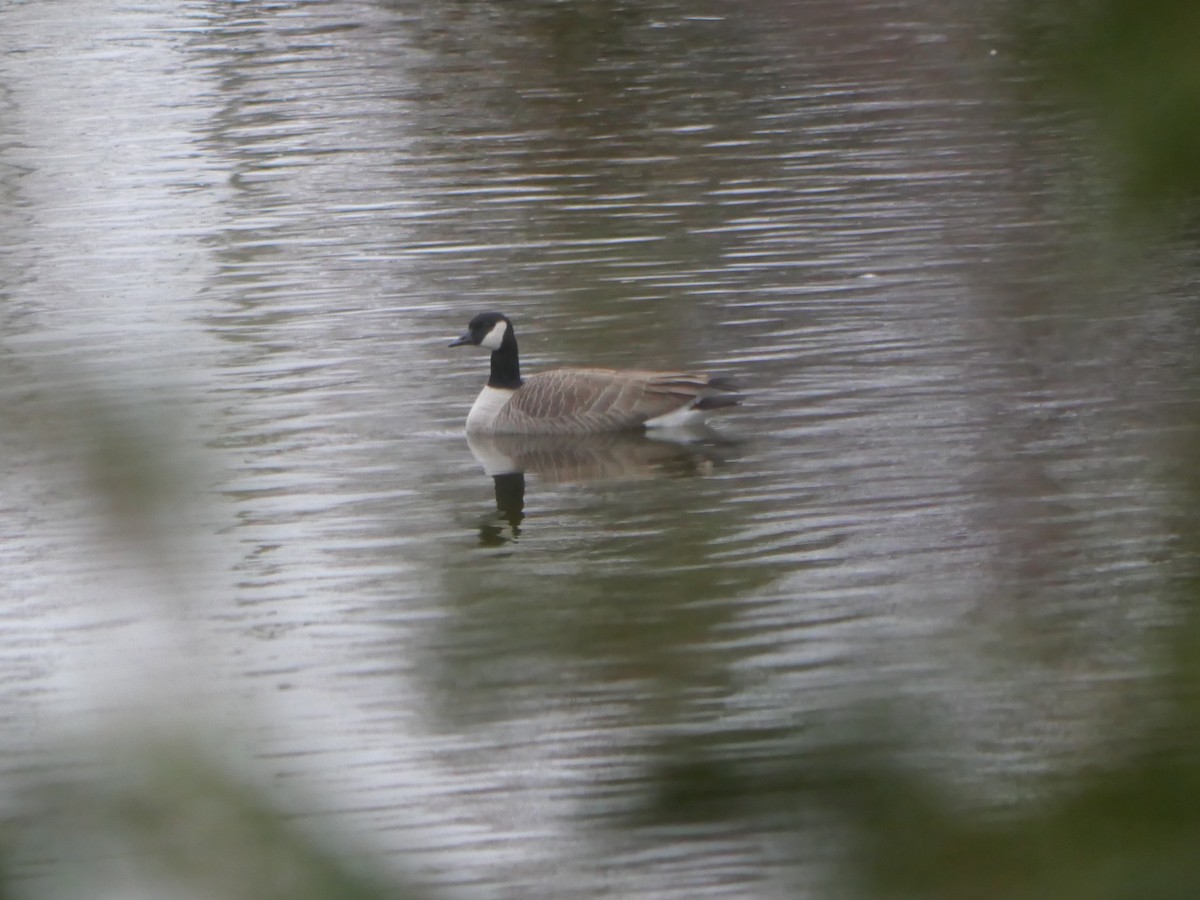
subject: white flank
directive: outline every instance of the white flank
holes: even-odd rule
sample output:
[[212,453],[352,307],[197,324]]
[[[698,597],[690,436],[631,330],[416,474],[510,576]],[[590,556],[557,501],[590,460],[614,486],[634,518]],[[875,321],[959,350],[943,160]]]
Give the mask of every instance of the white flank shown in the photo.
[[688,405],[651,419],[645,422],[644,426],[649,429],[660,428],[677,428],[700,423],[706,419],[706,411],[696,409],[692,403]]
[[[484,433],[493,433],[496,419],[504,407],[511,399],[514,393],[512,389],[497,388],[486,385],[481,391],[471,409],[466,420],[466,428],[467,432]],[[487,347],[486,340],[483,345]],[[489,333],[488,340],[492,337]]]
[[500,320],[493,326],[484,339],[480,342],[480,346],[493,351],[498,350],[508,329],[508,324],[505,320]]

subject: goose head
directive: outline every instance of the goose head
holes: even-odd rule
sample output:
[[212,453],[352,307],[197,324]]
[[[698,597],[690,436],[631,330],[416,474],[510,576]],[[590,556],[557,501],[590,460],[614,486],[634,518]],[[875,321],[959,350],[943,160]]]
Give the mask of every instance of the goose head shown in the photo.
[[497,312],[486,312],[476,315],[470,322],[466,332],[448,345],[452,347],[466,345],[477,345],[492,351],[498,350],[504,342],[506,337],[513,334],[511,323],[506,316]]

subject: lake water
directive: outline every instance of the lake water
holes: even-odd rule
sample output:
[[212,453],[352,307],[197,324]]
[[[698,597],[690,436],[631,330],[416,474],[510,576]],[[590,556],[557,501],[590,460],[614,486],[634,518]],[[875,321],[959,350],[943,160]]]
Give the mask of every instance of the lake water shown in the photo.
[[[0,764],[11,791],[48,751],[85,766],[85,746],[131,733],[200,735],[254,770],[301,823],[344,830],[397,868],[455,897],[774,897],[814,890],[825,860],[793,858],[752,828],[628,826],[663,745],[697,739],[734,756],[772,753],[744,735],[842,720],[881,700],[915,723],[917,759],[983,805],[1033,794],[1135,732],[1188,546],[1194,545],[1196,261],[1174,247],[1113,250],[1079,128],[1035,105],[1002,29],[939,0],[559,4],[79,1],[7,3],[0,11],[0,699],[7,735]],[[636,439],[537,449],[522,486],[490,477],[461,432],[487,356],[446,345],[481,309],[502,309],[515,320],[526,371],[557,364],[704,369],[744,384],[748,402],[715,423],[722,437],[687,447]]]

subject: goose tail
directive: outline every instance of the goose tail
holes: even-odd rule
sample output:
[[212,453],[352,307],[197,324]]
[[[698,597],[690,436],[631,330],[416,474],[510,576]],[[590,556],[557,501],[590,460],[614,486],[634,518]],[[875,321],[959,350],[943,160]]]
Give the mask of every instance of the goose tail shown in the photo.
[[698,410],[714,410],[739,405],[743,397],[740,386],[732,380],[724,377],[709,378],[694,407]]

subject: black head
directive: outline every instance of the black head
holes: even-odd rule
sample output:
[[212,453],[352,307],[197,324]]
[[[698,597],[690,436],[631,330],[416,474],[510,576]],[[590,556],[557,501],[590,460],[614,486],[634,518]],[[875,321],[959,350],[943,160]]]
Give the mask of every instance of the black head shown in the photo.
[[493,351],[498,350],[506,337],[513,334],[511,323],[506,316],[497,312],[486,312],[476,315],[470,322],[467,331],[448,346],[452,347],[469,344],[481,346]]

